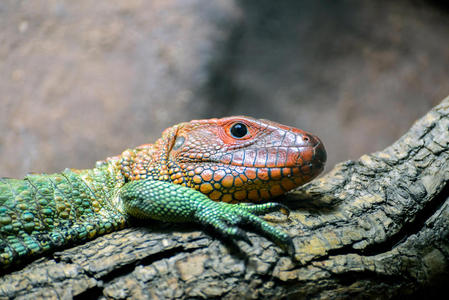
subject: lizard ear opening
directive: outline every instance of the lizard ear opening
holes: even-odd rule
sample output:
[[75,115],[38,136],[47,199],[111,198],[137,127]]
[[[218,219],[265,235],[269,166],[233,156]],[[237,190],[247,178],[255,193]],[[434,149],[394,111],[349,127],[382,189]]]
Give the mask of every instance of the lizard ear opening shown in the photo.
[[186,139],[184,136],[180,135],[177,134],[180,133],[180,124],[178,124],[164,131],[161,139],[164,140],[166,144],[165,149],[165,159],[168,160],[173,149],[175,151],[180,149],[184,143]]
[[175,140],[174,144],[172,148],[172,150],[177,150],[183,145],[185,141],[185,137],[181,136],[177,136]]

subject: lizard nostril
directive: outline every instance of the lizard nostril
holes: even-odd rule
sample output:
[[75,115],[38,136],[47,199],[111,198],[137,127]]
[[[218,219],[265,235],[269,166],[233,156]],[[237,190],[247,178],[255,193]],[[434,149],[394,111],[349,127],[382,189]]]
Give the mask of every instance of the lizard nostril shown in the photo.
[[304,137],[303,135],[303,141],[305,142],[309,142],[310,140],[310,138],[309,137],[305,135]]

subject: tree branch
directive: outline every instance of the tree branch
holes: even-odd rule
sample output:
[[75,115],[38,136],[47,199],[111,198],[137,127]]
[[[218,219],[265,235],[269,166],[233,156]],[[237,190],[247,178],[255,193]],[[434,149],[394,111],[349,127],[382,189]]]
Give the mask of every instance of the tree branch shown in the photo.
[[266,218],[289,232],[297,249],[296,263],[270,242],[256,234],[249,234],[254,246],[238,243],[240,251],[204,233],[197,227],[192,226],[152,223],[144,227],[135,227],[101,237],[89,242],[37,260],[19,270],[12,271],[0,278],[0,298],[45,296],[53,298],[79,296],[118,298],[134,297],[181,298],[235,298],[240,297],[253,298],[293,297],[340,298],[376,296],[389,297],[428,291],[449,282],[449,144],[449,96],[421,119],[398,141],[383,151],[363,156],[357,161],[349,161],[339,164],[328,174],[287,195],[284,200],[294,210],[286,223],[280,215],[274,214]]

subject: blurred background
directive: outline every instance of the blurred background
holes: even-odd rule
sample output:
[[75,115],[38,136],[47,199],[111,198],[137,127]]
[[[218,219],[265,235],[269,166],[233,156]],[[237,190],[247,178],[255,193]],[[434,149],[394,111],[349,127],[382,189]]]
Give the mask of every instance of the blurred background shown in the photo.
[[328,171],[335,163],[349,159],[356,159],[363,154],[381,150],[405,133],[413,122],[449,94],[449,8],[437,1],[423,0],[408,1],[312,0],[257,1],[229,0],[129,0],[125,1],[1,0],[0,5],[0,176],[21,177],[30,172],[55,172],[67,168],[91,168],[97,160],[121,153],[124,149],[155,141],[166,127],[187,120],[242,114],[268,119],[307,130],[321,137],[328,151]]

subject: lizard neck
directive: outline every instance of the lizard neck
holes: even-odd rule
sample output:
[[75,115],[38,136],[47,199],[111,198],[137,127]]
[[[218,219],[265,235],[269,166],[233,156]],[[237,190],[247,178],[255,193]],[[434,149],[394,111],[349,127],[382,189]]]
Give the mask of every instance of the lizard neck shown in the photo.
[[150,179],[162,181],[171,181],[171,175],[176,167],[169,159],[169,154],[174,142],[179,126],[174,126],[167,129],[163,132],[162,137],[153,144],[145,144],[132,149],[127,149],[119,156],[111,158],[113,160],[117,160],[119,163],[118,167],[121,173],[127,181]]

